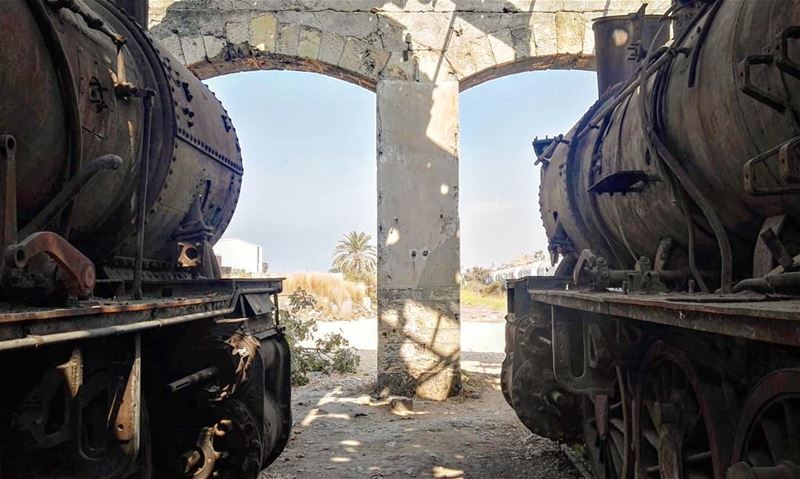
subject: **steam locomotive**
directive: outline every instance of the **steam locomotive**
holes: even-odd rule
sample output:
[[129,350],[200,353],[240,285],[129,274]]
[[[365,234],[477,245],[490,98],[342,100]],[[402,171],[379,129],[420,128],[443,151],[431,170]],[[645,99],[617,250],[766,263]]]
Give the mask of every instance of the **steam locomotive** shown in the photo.
[[584,442],[597,478],[681,478],[738,479],[795,478],[800,471],[800,174],[800,5],[797,0],[676,0],[664,16],[650,16],[643,10],[628,16],[599,18],[594,25],[600,98],[567,135],[533,142],[541,170],[540,207],[552,259],[561,261],[554,277],[529,277],[509,282],[506,351],[502,375],[503,393],[524,424],[534,432],[560,440]]
[[223,280],[211,246],[224,232],[236,207],[243,171],[241,152],[231,119],[211,91],[146,33],[146,2],[130,1],[132,17],[112,0],[3,0],[0,12],[0,276],[0,379],[4,385],[0,401],[0,478],[222,477],[253,478],[283,450],[291,427],[289,349],[279,322],[278,295],[282,289],[282,279]]

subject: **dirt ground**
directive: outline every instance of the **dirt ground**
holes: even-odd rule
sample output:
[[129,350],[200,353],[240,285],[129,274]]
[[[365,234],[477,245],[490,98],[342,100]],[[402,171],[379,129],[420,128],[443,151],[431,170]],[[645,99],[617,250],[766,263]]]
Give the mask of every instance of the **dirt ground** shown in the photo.
[[359,373],[348,375],[314,375],[308,385],[293,389],[294,426],[287,448],[274,464],[263,473],[260,479],[319,478],[493,478],[538,478],[555,479],[580,477],[559,446],[551,441],[531,435],[504,400],[499,385],[499,372],[503,354],[503,323],[496,320],[496,315],[485,312],[475,315],[462,313],[462,366],[466,373],[466,393],[442,403],[414,399],[412,412],[392,412],[386,402],[373,399],[370,395],[375,375],[376,353],[374,345],[377,327],[374,320],[326,323],[320,333],[339,329],[359,349],[362,360]]

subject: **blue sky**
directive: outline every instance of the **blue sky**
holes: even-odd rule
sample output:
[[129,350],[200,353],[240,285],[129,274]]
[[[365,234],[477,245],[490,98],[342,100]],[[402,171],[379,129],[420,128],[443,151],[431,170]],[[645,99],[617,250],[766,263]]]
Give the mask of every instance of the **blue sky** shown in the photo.
[[[243,151],[245,174],[239,205],[225,236],[239,238],[261,245],[273,272],[328,270],[335,242],[348,230],[361,230],[374,235],[376,224],[375,94],[343,81],[311,73],[260,71],[223,76],[206,82],[225,105],[237,129]],[[595,73],[579,71],[548,71],[518,74],[485,83],[461,93],[460,201],[462,268],[503,263],[516,255],[546,248],[546,240],[540,221],[537,200],[539,168],[533,166],[532,138],[566,133],[597,97]]]

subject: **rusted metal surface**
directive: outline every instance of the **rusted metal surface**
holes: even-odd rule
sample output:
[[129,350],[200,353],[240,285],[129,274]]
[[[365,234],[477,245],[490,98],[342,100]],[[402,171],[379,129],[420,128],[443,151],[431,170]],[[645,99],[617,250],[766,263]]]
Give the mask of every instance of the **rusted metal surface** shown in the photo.
[[66,292],[81,296],[87,296],[92,292],[96,279],[96,274],[93,263],[67,241],[57,234],[50,232],[39,232],[30,235],[18,244],[8,246],[2,254],[6,269],[24,270],[38,255],[46,255],[53,259],[60,267],[59,271],[65,278]]
[[16,175],[16,141],[14,137],[10,135],[2,135],[0,138],[0,188],[2,188],[2,204],[0,208],[0,246],[4,249],[7,245],[17,242],[17,214]]
[[[12,379],[14,369],[0,368],[0,376],[7,384],[19,384],[0,409],[0,424],[36,441],[8,445],[8,434],[0,435],[4,453],[0,453],[0,465],[14,477],[52,477],[48,471],[62,467],[75,472],[57,477],[149,477],[154,466],[165,477],[176,477],[171,467],[190,457],[195,445],[202,446],[196,469],[187,462],[192,471],[208,477],[252,478],[283,450],[291,422],[288,399],[289,375],[288,347],[275,321],[275,307],[264,307],[255,316],[246,298],[261,294],[266,300],[281,289],[281,280],[209,281],[162,282],[156,286],[144,283],[143,292],[160,296],[167,289],[185,294],[182,298],[147,298],[141,301],[112,302],[85,301],[73,308],[5,313],[0,331],[0,348],[5,364],[25,362],[30,380],[20,383]],[[3,419],[21,403],[29,409],[21,416],[23,421],[9,426]],[[73,351],[69,360],[55,370],[46,368],[66,351]],[[74,430],[83,424],[91,430],[83,436]],[[181,386],[169,389],[177,377]],[[47,461],[24,459],[47,456]],[[52,412],[63,405],[64,413]],[[39,383],[33,390],[27,383]],[[212,438],[207,434],[217,426]],[[146,394],[149,410],[145,409]]]
[[79,173],[68,181],[54,198],[29,222],[25,226],[19,233],[20,236],[26,236],[42,230],[50,226],[53,220],[73,201],[75,196],[81,189],[87,183],[98,173],[103,170],[117,170],[122,166],[123,161],[119,156],[110,154],[101,156],[93,160],[81,169]]
[[[653,38],[672,28],[676,37],[662,48],[659,41],[638,44],[631,50],[638,63],[621,64],[621,49],[609,65],[599,65],[601,96],[567,135],[560,135],[536,155],[542,167],[540,205],[553,259],[563,258],[558,275],[571,275],[571,282],[526,277],[508,284],[507,356],[502,373],[505,397],[534,432],[544,417],[538,397],[524,397],[512,389],[519,364],[537,364],[537,378],[553,376],[566,393],[585,397],[584,437],[596,477],[604,479],[680,479],[797,479],[800,475],[800,394],[800,294],[800,187],[800,73],[797,44],[800,39],[800,4],[799,0],[727,1],[675,0]],[[549,354],[520,341],[517,334],[532,317],[549,322],[552,332]],[[596,23],[599,64],[605,47],[622,45],[614,39],[617,18]],[[625,83],[605,78],[605,70],[628,77]]]
[[747,296],[723,295],[704,299],[708,302],[689,301],[686,297],[666,295],[626,295],[619,293],[583,293],[571,291],[532,292],[532,297],[536,301],[554,306],[599,314],[609,318],[623,318],[672,326],[689,330],[706,332],[794,346],[800,346],[800,299],[770,300],[765,296],[752,297],[756,301],[747,301]]
[[616,383],[612,394],[596,394],[583,397],[583,439],[597,479],[629,478],[634,469],[631,406],[631,393],[623,368],[616,368]]
[[608,16],[597,19],[592,26],[595,33],[595,52],[596,56],[598,89],[601,95],[617,84],[626,82],[636,71],[637,63],[629,59],[633,56],[634,60],[640,56],[640,49],[647,49],[653,42],[657,46],[663,45],[669,38],[669,32],[664,29],[660,29],[662,17],[658,15],[643,15],[641,12],[623,16]]
[[[795,115],[800,109],[798,87],[791,66],[781,69],[777,57],[792,57],[800,16],[782,0],[760,2],[701,2],[699,13],[668,48],[657,49],[659,41],[640,45],[647,51],[642,63],[626,65],[641,72],[619,93],[611,88],[563,140],[555,144],[544,167],[540,200],[543,220],[554,251],[569,257],[589,248],[608,261],[611,270],[631,270],[642,256],[654,260],[660,240],[671,239],[675,247],[664,268],[684,272],[683,289],[689,280],[689,248],[697,250],[698,269],[717,273],[708,279],[712,287],[729,288],[733,282],[753,276],[751,259],[763,221],[778,214],[797,216],[794,149],[789,147],[800,131]],[[772,196],[766,198],[749,194],[741,172],[751,158],[759,158],[758,182],[749,183]],[[596,29],[600,36],[597,45],[613,43],[613,22],[601,20]],[[781,108],[746,96],[755,88],[768,93]],[[749,75],[735,75],[738,62],[765,57],[763,62],[750,61]],[[699,227],[693,241],[687,235],[687,216]],[[668,31],[668,20],[661,24]]]
[[135,461],[140,452],[141,432],[141,402],[142,398],[141,391],[141,334],[135,334],[131,339],[134,343],[132,356],[130,364],[130,371],[121,394],[115,399],[119,402],[113,408],[116,412],[113,428],[116,438],[120,443],[131,463]]
[[[9,101],[0,102],[0,246],[0,379],[7,387],[0,405],[0,466],[3,477],[53,477],[81,479],[184,477],[253,478],[285,448],[291,426],[289,345],[278,322],[277,296],[282,290],[282,278],[223,281],[211,247],[226,229],[236,206],[243,170],[239,145],[231,120],[210,91],[191,73],[150,39],[145,30],[147,4],[138,0],[6,0],[0,12],[0,89]],[[183,245],[192,248],[194,261],[178,261]]]
[[[553,331],[549,315],[535,309],[528,309],[524,295],[510,295],[509,305],[517,305],[508,313],[506,328],[506,357],[503,363],[501,379],[501,388],[505,398],[514,409],[523,424],[536,434],[567,441],[574,440],[580,436],[580,398],[569,392],[559,383],[552,369],[553,361]],[[525,282],[517,282],[516,286],[524,288]]]
[[[8,309],[0,311],[0,350],[9,351],[110,336],[116,336],[198,321],[205,319],[224,318],[238,308],[241,310],[240,300],[243,291],[250,295],[262,294],[266,297],[281,291],[281,279],[265,280],[165,281],[152,284],[144,283],[144,291],[156,297],[139,301],[118,302],[91,300],[83,301],[70,308],[38,308],[2,305]],[[251,319],[254,331],[265,329],[274,328],[273,318]],[[173,294],[175,298],[163,298],[166,292]]]
[[679,479],[685,477],[724,479],[729,456],[729,452],[725,445],[731,431],[730,418],[723,414],[725,402],[712,378],[704,377],[697,372],[686,354],[667,344],[658,341],[650,349],[645,356],[641,365],[633,410],[636,418],[634,430],[637,477],[648,478]]
[[794,368],[777,370],[764,377],[755,387],[745,403],[736,431],[731,466],[728,470],[728,479],[762,479],[775,478],[792,479],[800,476],[797,439],[800,432],[798,428],[798,415],[800,411],[800,370]]
[[147,0],[114,0],[112,1],[125,11],[129,15],[140,25],[146,29],[148,25],[149,3]]
[[[172,238],[199,195],[202,219],[211,227],[210,244],[221,236],[233,213],[241,186],[242,162],[236,134],[224,109],[206,87],[177,61],[150,40],[144,29],[106,0],[88,0],[82,3],[9,0],[0,13],[0,57],[4,65],[14,65],[0,73],[0,89],[17,100],[0,106],[0,135],[13,135],[17,141],[17,156],[24,159],[17,166],[17,211],[20,229],[30,234],[40,230],[43,221],[37,217],[47,210],[48,229],[67,238],[102,270],[104,265],[113,261],[112,255],[136,257],[136,210],[131,203],[142,202],[148,228],[142,254],[148,260],[173,261],[180,249]],[[120,168],[102,170],[83,182],[79,191],[71,187],[90,160],[110,153],[123,159]],[[152,110],[152,133],[149,144],[143,140],[148,112],[138,95],[148,90],[156,92]],[[138,178],[143,170],[147,187],[146,195],[137,190]],[[36,71],[36,88],[31,88],[30,77]],[[146,158],[153,162],[149,171],[143,167]],[[21,39],[27,48],[18,49]]]

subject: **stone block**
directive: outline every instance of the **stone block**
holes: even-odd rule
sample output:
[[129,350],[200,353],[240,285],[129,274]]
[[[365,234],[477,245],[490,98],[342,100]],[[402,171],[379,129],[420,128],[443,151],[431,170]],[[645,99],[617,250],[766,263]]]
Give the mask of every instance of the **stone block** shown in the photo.
[[270,53],[275,52],[277,35],[277,18],[272,14],[267,14],[252,18],[250,24],[250,44],[256,49],[266,53]]
[[344,50],[345,40],[342,36],[328,32],[324,32],[323,31],[318,55],[318,59],[323,62],[333,65],[338,65],[343,51]]
[[412,60],[404,60],[402,52],[392,52],[389,60],[380,75],[381,79],[392,80],[414,80],[416,72],[416,62]]
[[203,37],[203,42],[205,50],[205,56],[208,60],[220,57],[226,45],[225,41],[219,38],[213,36],[205,35]]
[[496,64],[489,38],[486,36],[482,36],[467,42],[455,42],[446,53],[448,61],[455,71],[459,79],[462,80],[482,70],[493,67]]
[[531,27],[533,35],[533,39],[535,46],[535,56],[544,56],[555,55],[558,51],[558,40],[555,14],[533,14],[531,20]]
[[583,52],[584,35],[586,31],[586,21],[581,13],[567,12],[556,12],[555,19],[557,43],[557,53],[561,54],[578,53]]
[[414,58],[416,65],[415,80],[425,82],[433,83],[449,81],[458,81],[457,74],[443,53],[438,50],[421,50],[414,52]]
[[511,30],[506,29],[501,31],[493,33],[488,36],[496,64],[501,65],[515,61],[518,57],[515,48]]
[[225,25],[225,35],[228,42],[234,44],[238,44],[245,43],[250,41],[250,27],[248,23],[244,22],[227,22]]
[[520,27],[510,31],[513,48],[516,58],[525,58],[535,56],[537,53],[536,44],[533,31],[528,27]]
[[276,53],[288,56],[297,56],[298,48],[300,37],[301,25],[297,24],[279,24],[278,29],[278,35],[276,43]]
[[585,18],[585,27],[582,50],[582,55],[594,55],[595,41],[594,32],[592,28],[592,22],[590,18]]
[[195,36],[193,37],[182,37],[180,40],[181,49],[182,49],[186,65],[192,65],[206,60],[206,52],[203,37],[199,36]]
[[378,74],[385,66],[389,59],[389,55],[387,52],[373,49],[365,42],[351,37],[346,40],[338,65],[343,69],[352,71],[370,78],[376,78]]
[[302,58],[315,59],[319,56],[322,38],[322,32],[312,27],[302,26],[299,35],[299,41],[297,49],[297,55]]

